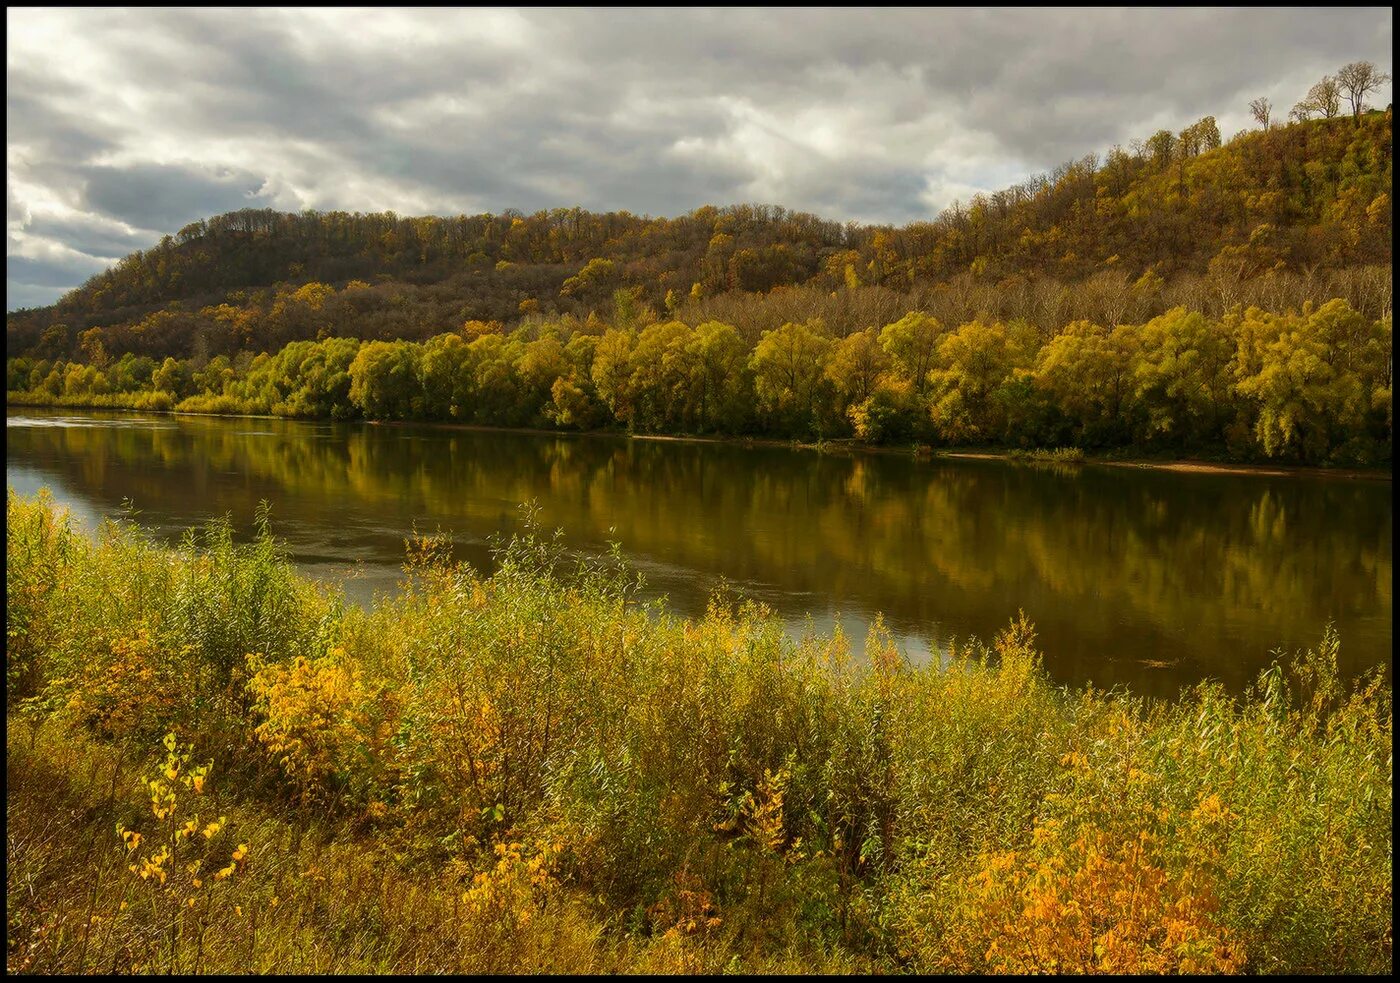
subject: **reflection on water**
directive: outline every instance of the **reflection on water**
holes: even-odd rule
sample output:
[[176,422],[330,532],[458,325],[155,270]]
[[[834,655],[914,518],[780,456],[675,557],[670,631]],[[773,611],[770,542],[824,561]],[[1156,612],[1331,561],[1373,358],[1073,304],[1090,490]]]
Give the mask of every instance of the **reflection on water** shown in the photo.
[[955,637],[990,637],[1022,608],[1034,622],[1052,675],[1068,683],[1125,684],[1141,692],[1165,694],[1208,675],[1238,689],[1269,661],[1271,649],[1311,645],[1329,619],[1342,631],[1344,668],[1351,672],[1388,660],[1391,632],[1391,505],[1388,481],[1193,474],[1097,467],[1047,469],[989,461],[917,461],[904,456],[826,455],[775,448],[283,421],[15,412],[7,413],[7,481],[22,492],[45,485],[92,522],[130,500],[143,523],[170,537],[215,515],[230,514],[246,533],[259,499],[272,503],[274,531],[288,541],[296,561],[318,576],[352,577],[346,589],[359,600],[395,588],[405,535],[414,529],[451,535],[459,557],[489,571],[492,537],[518,528],[518,503],[537,499],[545,526],[563,528],[570,546],[592,553],[616,539],[646,576],[650,596],[666,594],[674,610],[698,614],[720,579],[773,607],[798,632],[808,619],[821,631],[839,620],[857,643],[877,610],[917,660]]

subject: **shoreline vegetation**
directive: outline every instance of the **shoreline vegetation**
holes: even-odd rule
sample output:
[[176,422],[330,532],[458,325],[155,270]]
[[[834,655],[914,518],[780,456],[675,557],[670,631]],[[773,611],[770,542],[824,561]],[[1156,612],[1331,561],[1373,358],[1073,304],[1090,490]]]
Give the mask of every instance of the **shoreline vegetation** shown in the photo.
[[1033,626],[1015,615],[994,641],[957,647],[945,665],[910,666],[876,620],[860,661],[840,634],[792,639],[762,607],[717,594],[704,617],[685,619],[639,606],[623,554],[581,561],[536,527],[502,545],[491,577],[449,562],[441,542],[417,537],[408,544],[403,591],[365,611],[293,570],[264,513],[255,540],[236,544],[226,523],[191,532],[178,549],[163,548],[130,522],[107,522],[89,539],[46,496],[7,495],[7,968],[12,972],[1106,972],[1389,973],[1392,968],[1392,690],[1382,667],[1349,684],[1337,676],[1338,636],[1320,624],[1315,648],[1279,660],[1240,698],[1207,681],[1168,701],[1054,685],[1040,668]]
[[971,320],[951,328],[923,310],[843,337],[832,334],[820,318],[784,323],[749,344],[732,324],[645,320],[623,328],[563,321],[512,330],[475,323],[419,342],[330,337],[292,342],[273,354],[156,361],[127,354],[113,362],[98,341],[89,364],[22,357],[7,360],[7,403],[274,416],[341,421],[449,423],[572,431],[616,430],[638,435],[694,435],[819,444],[839,442],[955,451],[998,446],[1013,458],[1042,461],[1058,447],[1058,463],[1075,463],[1074,456],[1219,457],[1229,462],[1372,468],[1389,464],[1392,452],[1392,319],[1366,317],[1341,298],[1283,313],[1236,306],[1217,318],[1178,307],[1140,324],[1075,321],[1050,335],[1025,322]]
[[606,438],[659,442],[695,443],[739,447],[785,448],[826,453],[875,454],[889,456],[912,456],[919,460],[946,459],[991,460],[1062,464],[1085,464],[1194,473],[1271,476],[1306,476],[1393,481],[1393,469],[1388,466],[1363,467],[1317,466],[1281,463],[1238,462],[1187,457],[1125,457],[1114,454],[1088,454],[1074,447],[1024,449],[989,447],[932,448],[918,443],[905,447],[867,444],[852,438],[811,441],[744,436],[631,433],[609,429],[566,430],[537,427],[516,427],[434,421],[325,420],[267,414],[166,409],[149,409],[75,402],[28,401],[10,392],[6,408],[112,412],[163,416],[349,423],[388,427],[420,427],[432,429],[558,437]]

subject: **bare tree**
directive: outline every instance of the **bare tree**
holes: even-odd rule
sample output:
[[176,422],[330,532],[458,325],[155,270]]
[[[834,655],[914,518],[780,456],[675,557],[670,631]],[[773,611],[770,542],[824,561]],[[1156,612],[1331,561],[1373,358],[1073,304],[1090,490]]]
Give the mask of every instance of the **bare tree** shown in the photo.
[[1325,119],[1332,119],[1341,112],[1341,90],[1336,78],[1328,75],[1312,86],[1307,94],[1306,98],[1295,105],[1290,115],[1297,120],[1306,120],[1316,113]]
[[1248,104],[1253,117],[1265,131],[1269,129],[1272,106],[1271,100],[1266,97],[1261,97],[1253,100]]
[[1310,89],[1308,96],[1321,116],[1325,119],[1331,119],[1339,115],[1341,108],[1341,90],[1336,77],[1326,76]]
[[1391,80],[1389,75],[1378,71],[1373,63],[1361,61],[1348,64],[1339,70],[1335,80],[1346,95],[1351,105],[1354,118],[1358,122],[1364,107],[1364,97],[1369,92],[1378,90],[1381,85]]

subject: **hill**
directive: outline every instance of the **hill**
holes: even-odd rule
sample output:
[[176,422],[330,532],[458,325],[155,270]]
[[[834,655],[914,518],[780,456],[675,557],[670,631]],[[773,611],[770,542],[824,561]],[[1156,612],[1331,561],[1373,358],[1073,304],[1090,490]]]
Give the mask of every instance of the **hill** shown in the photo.
[[[290,341],[330,333],[368,338],[425,338],[473,320],[514,323],[531,314],[611,317],[622,289],[637,304],[674,313],[684,306],[691,322],[747,309],[764,330],[780,319],[755,310],[754,297],[789,292],[782,307],[817,305],[835,334],[844,335],[921,305],[936,284],[965,295],[967,312],[1029,317],[1049,331],[1061,326],[1036,296],[1073,283],[1102,310],[1066,310],[1064,323],[1078,315],[1111,321],[1117,296],[1143,277],[1166,284],[1164,304],[1201,291],[1250,301],[1267,273],[1270,293],[1293,303],[1343,296],[1371,317],[1390,302],[1368,296],[1376,285],[1347,272],[1391,263],[1391,113],[1386,111],[1244,132],[1224,145],[1210,116],[1176,135],[1164,130],[1131,148],[1084,157],[1024,183],[947,209],[934,220],[898,228],[845,224],[762,204],[703,208],[673,219],[562,208],[540,213],[411,218],[385,213],[239,211],[197,222],[91,279],[52,306],[7,316],[8,352],[48,358],[80,356],[82,331],[99,326],[104,351],[161,357],[273,350]],[[846,297],[837,311],[824,301],[833,290]]]

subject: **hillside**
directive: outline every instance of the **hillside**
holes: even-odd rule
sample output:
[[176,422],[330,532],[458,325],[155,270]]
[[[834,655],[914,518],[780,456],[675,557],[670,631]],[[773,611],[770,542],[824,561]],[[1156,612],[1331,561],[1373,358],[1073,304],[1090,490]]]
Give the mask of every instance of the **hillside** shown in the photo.
[[[1028,317],[1048,331],[1061,326],[1033,295],[1051,285],[1085,284],[1081,304],[1122,292],[1145,275],[1172,290],[1211,294],[1247,300],[1267,272],[1273,293],[1292,303],[1341,296],[1372,317],[1388,309],[1388,272],[1380,300],[1346,272],[1391,263],[1391,114],[1387,111],[1245,132],[1223,144],[1210,116],[1176,135],[1162,131],[1132,148],[1063,164],[1050,174],[947,210],[933,221],[898,228],[839,223],[770,206],[707,207],[674,219],[563,209],[540,213],[411,218],[385,213],[239,211],[192,224],[147,251],[134,253],[48,308],[15,312],[7,316],[7,353],[52,358],[79,357],[82,331],[99,326],[106,354],[202,356],[269,349],[320,335],[422,339],[474,320],[511,324],[533,314],[613,317],[618,302],[678,313],[692,323],[741,308],[760,321],[754,332],[781,324],[789,306],[812,308],[840,336],[924,305],[936,284],[953,285],[969,312]],[[1064,311],[1063,323],[1075,316],[1112,320],[1112,296],[1097,309]],[[788,293],[783,313],[766,315],[755,296]],[[825,300],[835,290],[844,298],[836,311]],[[1004,309],[1022,295],[1024,311]]]
[[898,229],[844,226],[768,207],[705,208],[675,220],[576,211],[450,219],[242,211],[197,224],[148,253],[134,255],[48,309],[10,316],[7,403],[341,419],[426,420],[512,427],[855,440],[870,443],[1096,450],[1356,466],[1391,460],[1390,114],[1380,113],[1245,133],[1221,147],[1213,119],[1154,137],[1136,151],[1067,165],[1048,178],[949,210],[935,222]]

